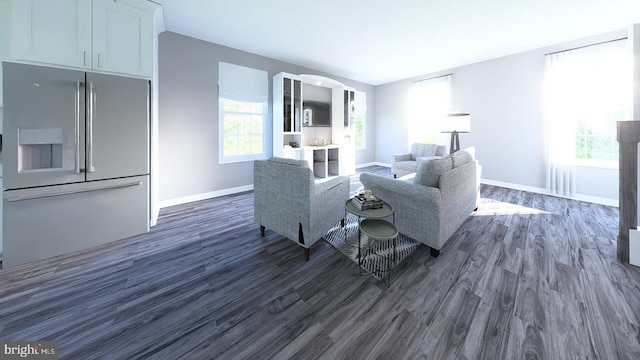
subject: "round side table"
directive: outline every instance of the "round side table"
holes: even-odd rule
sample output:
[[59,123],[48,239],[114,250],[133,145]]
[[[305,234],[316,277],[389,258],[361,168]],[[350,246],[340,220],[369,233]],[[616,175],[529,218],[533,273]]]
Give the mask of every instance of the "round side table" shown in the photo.
[[395,214],[393,209],[388,203],[384,202],[382,207],[377,209],[359,210],[353,203],[351,199],[348,199],[345,203],[345,220],[347,216],[347,212],[352,214],[358,217],[358,239],[357,243],[352,243],[348,241],[346,230],[346,225],[345,228],[345,242],[350,245],[356,247],[360,247],[360,224],[363,219],[384,219],[390,216],[394,217],[393,218],[393,222],[395,225]]
[[[369,242],[367,249],[367,254],[382,257],[384,263],[386,263],[386,269],[377,268],[374,273],[387,273],[387,281],[385,281],[383,275],[380,276],[387,286],[388,288],[390,285],[390,281],[391,271],[394,269],[396,260],[396,241],[398,233],[397,229],[395,225],[383,219],[365,219],[360,222],[359,227],[361,232],[368,236]],[[380,255],[373,252],[375,241],[393,241],[393,252],[389,254]],[[362,265],[360,256],[359,258],[359,263],[362,275]]]

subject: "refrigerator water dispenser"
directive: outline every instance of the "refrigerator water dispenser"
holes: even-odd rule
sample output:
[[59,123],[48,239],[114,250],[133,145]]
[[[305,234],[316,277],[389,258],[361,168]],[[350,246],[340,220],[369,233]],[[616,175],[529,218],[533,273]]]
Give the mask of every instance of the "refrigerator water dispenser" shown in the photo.
[[18,131],[18,172],[34,170],[62,168],[62,155],[63,133],[62,128],[40,129],[26,129],[20,128]]

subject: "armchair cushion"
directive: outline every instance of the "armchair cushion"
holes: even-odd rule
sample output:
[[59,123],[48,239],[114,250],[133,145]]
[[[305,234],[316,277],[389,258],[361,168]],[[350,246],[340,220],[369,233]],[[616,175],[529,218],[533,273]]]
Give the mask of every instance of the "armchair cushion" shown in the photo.
[[473,147],[471,147],[451,154],[451,158],[453,163],[453,168],[456,168],[469,162],[474,161],[475,156],[471,153],[476,151]]
[[453,168],[452,161],[452,157],[444,157],[442,158],[435,158],[431,159],[418,167],[416,175],[414,179],[414,183],[426,186],[439,187],[440,176]]
[[435,156],[436,154],[438,145],[434,144],[414,143],[411,147],[411,160],[417,160],[418,158],[430,156]]

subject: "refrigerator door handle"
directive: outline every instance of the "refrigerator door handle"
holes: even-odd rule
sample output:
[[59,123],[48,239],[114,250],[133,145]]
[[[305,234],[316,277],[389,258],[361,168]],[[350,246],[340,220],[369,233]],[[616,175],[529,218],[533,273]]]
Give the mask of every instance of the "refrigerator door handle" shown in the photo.
[[6,200],[10,202],[29,200],[52,197],[61,196],[71,195],[75,194],[84,193],[96,191],[119,189],[142,185],[142,181],[134,181],[126,183],[106,186],[96,188],[63,191],[42,194],[26,195],[20,195],[12,197],[7,197]]
[[93,120],[95,101],[95,96],[96,96],[93,82],[89,82],[88,85],[89,98],[89,102],[87,108],[87,157],[88,161],[87,168],[88,173],[95,172],[95,168],[93,162]]
[[81,171],[80,156],[80,126],[81,96],[80,89],[82,84],[79,80],[76,84],[75,112],[75,163],[74,172],[79,175]]

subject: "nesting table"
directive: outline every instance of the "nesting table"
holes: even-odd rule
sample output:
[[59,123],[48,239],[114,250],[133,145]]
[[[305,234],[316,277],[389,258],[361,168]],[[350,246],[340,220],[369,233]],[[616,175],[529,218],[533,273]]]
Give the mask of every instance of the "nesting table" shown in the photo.
[[[362,259],[364,254],[362,253],[365,249],[367,255],[382,256],[382,263],[386,263],[386,269],[377,268],[376,273],[386,273],[388,279],[385,281],[384,276],[380,276],[388,287],[390,284],[390,274],[395,266],[396,258],[396,241],[398,233],[395,223],[395,214],[393,209],[388,203],[384,202],[382,207],[377,209],[359,210],[350,199],[345,202],[345,219],[348,212],[358,217],[358,225],[357,244],[349,243],[345,226],[345,242],[350,245],[358,247],[358,264],[362,275],[363,267]],[[378,241],[393,241],[393,250],[391,254],[381,255],[375,253],[373,245]],[[361,238],[362,232],[368,237],[369,241],[366,247],[362,247]],[[384,220],[391,216],[392,222]]]

